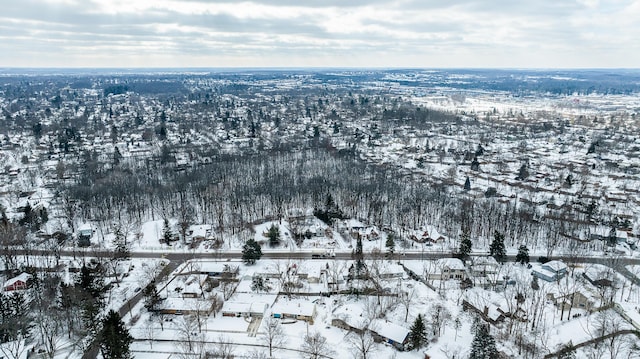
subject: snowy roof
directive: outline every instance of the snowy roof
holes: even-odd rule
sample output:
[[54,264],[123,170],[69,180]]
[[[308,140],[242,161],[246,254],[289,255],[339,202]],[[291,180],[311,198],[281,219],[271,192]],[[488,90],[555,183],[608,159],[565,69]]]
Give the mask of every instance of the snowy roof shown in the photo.
[[4,283],[4,287],[7,287],[12,285],[19,281],[21,281],[25,283],[33,276],[27,273],[21,273],[21,274],[15,277],[9,279]]
[[543,264],[543,266],[545,266],[556,272],[563,271],[561,270],[566,270],[567,266],[561,261],[557,260],[553,260]]
[[262,302],[255,302],[249,303],[230,301],[232,302],[225,302],[222,309],[223,312],[238,313],[264,313],[268,307],[268,303]]
[[299,316],[306,316],[310,317],[314,315],[315,311],[315,304],[307,301],[299,300],[293,301],[285,301],[277,302],[273,305],[272,310],[273,313],[278,313],[289,314]]
[[274,294],[256,293],[240,293],[236,292],[233,296],[228,302],[238,302],[251,303],[256,302],[265,303],[270,306],[274,303],[278,296]]
[[592,264],[584,267],[584,274],[591,280],[614,280],[614,273],[612,269],[603,265],[596,264]]
[[460,270],[465,270],[465,268],[464,264],[460,259],[456,258],[441,258],[443,259],[438,259],[438,266],[445,266],[449,268],[449,269]]
[[395,274],[400,274],[404,275],[405,272],[402,266],[399,265],[394,263],[390,264],[386,264],[380,267],[380,274],[384,275]]
[[406,338],[410,331],[410,330],[394,323],[385,320],[379,319],[373,319],[370,324],[369,329],[377,333],[381,336],[392,340],[395,342],[402,343]]
[[364,313],[363,307],[361,302],[349,302],[348,304],[342,305],[334,309],[332,313],[333,318],[340,319],[348,325],[352,327],[361,329],[367,326],[368,322]]
[[191,232],[192,230],[191,236],[194,238],[199,238],[197,237],[206,238],[209,234],[210,236],[212,226],[210,225],[193,225],[189,228]]
[[474,257],[473,260],[473,266],[489,265],[493,265],[498,266],[499,264],[495,258],[491,256],[482,256],[478,257]]
[[162,307],[169,310],[192,311],[196,310],[202,312],[207,311],[211,308],[212,304],[210,300],[198,298],[169,297],[162,301]]
[[345,225],[349,228],[353,228],[366,227],[363,223],[355,219],[349,219],[344,221]]
[[220,273],[224,272],[226,265],[231,270],[238,266],[238,263],[223,262],[205,261],[197,261],[201,273],[202,272],[205,273]]

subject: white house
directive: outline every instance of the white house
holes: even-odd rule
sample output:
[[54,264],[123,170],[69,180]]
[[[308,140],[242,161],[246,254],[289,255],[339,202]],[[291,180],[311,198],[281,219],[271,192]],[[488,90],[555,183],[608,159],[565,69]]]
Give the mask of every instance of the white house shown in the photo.
[[466,269],[463,262],[457,258],[443,258],[437,260],[431,267],[427,269],[426,275],[428,279],[437,280],[448,280],[452,279],[459,280],[463,280],[467,278]]
[[394,346],[398,349],[403,350],[408,341],[410,330],[404,327],[388,321],[380,319],[373,319],[369,325],[369,330],[377,340],[388,343]]
[[548,282],[553,282],[558,280],[562,278],[566,275],[567,271],[567,266],[561,261],[557,260],[553,260],[543,264],[538,268],[533,269],[532,274],[537,277]]
[[283,300],[275,303],[272,307],[272,316],[275,318],[280,318],[284,319],[289,318],[306,321],[312,323],[316,313],[316,305],[310,302],[301,300],[292,301],[290,300]]

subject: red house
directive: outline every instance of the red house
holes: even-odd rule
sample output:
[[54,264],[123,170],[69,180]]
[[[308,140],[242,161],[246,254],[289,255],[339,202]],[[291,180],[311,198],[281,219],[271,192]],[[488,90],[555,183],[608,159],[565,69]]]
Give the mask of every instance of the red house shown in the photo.
[[23,273],[10,279],[5,282],[3,287],[4,291],[9,292],[7,291],[23,290],[28,288],[28,281],[33,276],[27,273]]

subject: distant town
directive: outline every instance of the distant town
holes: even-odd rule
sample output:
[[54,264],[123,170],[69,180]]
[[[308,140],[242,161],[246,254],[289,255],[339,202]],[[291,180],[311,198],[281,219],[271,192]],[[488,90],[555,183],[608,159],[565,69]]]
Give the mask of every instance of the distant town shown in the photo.
[[0,357],[14,358],[211,358],[635,358],[640,348],[640,259],[637,240],[640,235],[640,73],[632,71],[561,70],[243,70],[211,71],[202,69],[185,71],[67,70],[14,70],[0,73],[0,220]]

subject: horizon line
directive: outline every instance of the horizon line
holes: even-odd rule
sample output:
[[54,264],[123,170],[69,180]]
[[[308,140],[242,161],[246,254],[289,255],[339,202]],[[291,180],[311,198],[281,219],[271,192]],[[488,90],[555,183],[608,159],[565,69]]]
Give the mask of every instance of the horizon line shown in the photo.
[[435,67],[401,66],[396,67],[392,66],[259,66],[220,66],[204,67],[200,66],[192,67],[187,66],[183,67],[172,66],[166,67],[156,66],[140,67],[135,66],[127,67],[93,67],[89,66],[71,67],[53,67],[0,66],[0,72],[6,71],[27,70],[116,70],[126,71],[147,70],[179,70],[183,71],[188,70],[208,71],[251,70],[279,71],[292,70],[397,70],[495,70],[522,71],[640,71],[640,67]]

